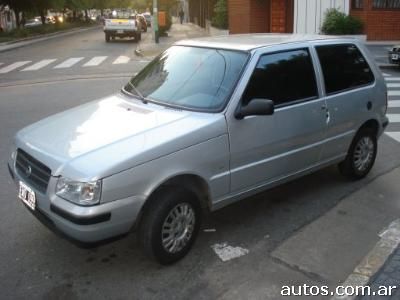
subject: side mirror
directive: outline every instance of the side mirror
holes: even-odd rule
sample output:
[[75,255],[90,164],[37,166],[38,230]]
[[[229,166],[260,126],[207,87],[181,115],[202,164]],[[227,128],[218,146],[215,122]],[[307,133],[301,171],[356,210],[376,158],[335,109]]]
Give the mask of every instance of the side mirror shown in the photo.
[[250,101],[246,106],[243,106],[239,107],[235,115],[236,119],[242,119],[247,116],[260,115],[272,115],[274,112],[274,105],[273,100],[256,98],[251,100]]

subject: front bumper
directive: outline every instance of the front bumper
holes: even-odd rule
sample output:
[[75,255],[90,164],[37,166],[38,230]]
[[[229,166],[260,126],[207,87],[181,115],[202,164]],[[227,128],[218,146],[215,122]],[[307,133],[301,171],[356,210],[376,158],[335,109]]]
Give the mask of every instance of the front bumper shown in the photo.
[[[57,177],[51,177],[45,195],[34,189],[36,197],[36,207],[34,211],[28,208],[38,219],[48,227],[57,233],[64,235],[70,239],[83,243],[95,243],[123,235],[129,232],[135,223],[137,217],[144,201],[144,197],[140,196],[134,196],[93,206],[85,207],[74,204],[59,197],[54,193],[57,180]],[[12,162],[9,160],[8,169],[11,177],[17,185],[23,180],[19,175]]]

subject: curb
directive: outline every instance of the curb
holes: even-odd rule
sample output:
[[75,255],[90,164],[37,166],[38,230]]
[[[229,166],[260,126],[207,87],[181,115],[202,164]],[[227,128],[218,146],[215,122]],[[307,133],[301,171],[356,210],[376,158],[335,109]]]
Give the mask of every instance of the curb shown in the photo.
[[65,36],[76,33],[92,30],[101,27],[100,25],[95,25],[97,26],[93,26],[86,28],[81,28],[83,27],[76,28],[69,30],[42,35],[35,36],[26,38],[20,39],[16,41],[7,42],[0,44],[0,52],[3,52],[19,48],[39,42],[48,40],[59,37]]
[[[380,234],[379,232],[380,239],[374,247],[354,270],[341,286],[350,286],[354,287],[361,286],[367,286],[371,278],[378,272],[392,253],[400,244],[400,219],[396,219],[385,229]],[[352,296],[333,296],[330,300],[354,300],[358,295],[354,295]]]
[[378,64],[378,67],[384,69],[400,69],[400,65],[392,64]]

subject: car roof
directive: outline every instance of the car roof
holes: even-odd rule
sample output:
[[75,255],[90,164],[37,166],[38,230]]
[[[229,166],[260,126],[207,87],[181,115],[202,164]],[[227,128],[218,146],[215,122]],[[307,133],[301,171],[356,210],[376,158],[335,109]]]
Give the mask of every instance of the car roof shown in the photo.
[[353,41],[354,43],[355,38],[345,38],[338,36],[317,35],[303,34],[285,34],[264,33],[260,34],[238,34],[217,36],[200,38],[188,40],[182,40],[175,43],[175,45],[203,47],[224,49],[245,51],[249,51],[257,48],[282,44],[295,43],[310,41],[332,40],[335,41]]

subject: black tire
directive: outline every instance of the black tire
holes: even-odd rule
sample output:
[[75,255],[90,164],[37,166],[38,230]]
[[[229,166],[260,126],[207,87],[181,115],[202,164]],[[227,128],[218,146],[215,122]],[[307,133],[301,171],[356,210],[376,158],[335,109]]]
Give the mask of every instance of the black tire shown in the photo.
[[[138,233],[139,241],[144,252],[148,256],[161,264],[165,265],[173,263],[183,258],[190,250],[197,236],[200,227],[202,211],[200,204],[196,196],[192,193],[184,189],[177,187],[165,187],[156,192],[149,200],[149,205],[145,207],[138,229]],[[173,211],[185,212],[185,207],[188,214],[188,219],[182,219],[183,214],[175,218],[175,215],[171,215]],[[184,222],[189,219],[194,221],[185,224]],[[171,228],[171,233],[168,233],[168,227]],[[163,238],[166,240],[163,245]],[[171,227],[168,222],[172,222]],[[172,245],[167,245],[172,241]]]
[[110,35],[109,34],[105,34],[105,40],[106,42],[110,42]]
[[[351,179],[356,180],[364,178],[368,174],[372,168],[374,164],[376,158],[377,152],[377,139],[376,132],[369,128],[362,128],[356,135],[353,140],[350,147],[345,160],[338,165],[341,173],[345,176]],[[361,155],[360,149],[364,146],[367,148],[365,155]],[[366,161],[363,165],[361,161]]]

